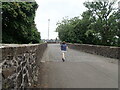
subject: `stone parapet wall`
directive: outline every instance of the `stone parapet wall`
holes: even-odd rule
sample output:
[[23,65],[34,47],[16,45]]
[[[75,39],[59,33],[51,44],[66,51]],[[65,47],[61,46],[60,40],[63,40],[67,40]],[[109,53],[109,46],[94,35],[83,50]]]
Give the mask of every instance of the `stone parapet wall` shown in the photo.
[[7,44],[3,45],[0,49],[2,50],[2,60],[0,60],[0,65],[2,68],[2,88],[5,89],[12,90],[17,89],[21,90],[22,88],[29,87],[33,86],[37,81],[38,75],[38,69],[40,64],[39,64],[44,52],[47,47],[47,46],[46,42],[45,44],[37,44],[16,45],[12,44],[14,45],[5,45]]
[[120,59],[120,47],[116,47],[106,46],[96,45],[82,44],[68,44],[68,47],[72,49],[83,51],[88,53],[100,55],[107,57],[118,59]]

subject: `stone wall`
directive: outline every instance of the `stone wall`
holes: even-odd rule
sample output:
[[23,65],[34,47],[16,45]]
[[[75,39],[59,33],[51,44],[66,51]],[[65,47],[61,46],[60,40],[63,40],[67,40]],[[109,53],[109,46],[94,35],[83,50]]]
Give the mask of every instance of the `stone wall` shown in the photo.
[[8,88],[8,90],[21,89],[25,87],[26,87],[26,88],[34,85],[37,81],[38,76],[38,72],[39,64],[44,52],[47,47],[47,46],[46,42],[45,44],[34,44],[28,45],[30,44],[26,45],[4,45],[0,48],[2,51],[2,62],[1,60],[0,65],[2,68],[2,88],[7,90]]
[[107,57],[118,59],[120,59],[120,47],[116,47],[106,46],[95,45],[81,44],[68,44],[68,47],[72,49],[83,51],[88,53],[100,55]]

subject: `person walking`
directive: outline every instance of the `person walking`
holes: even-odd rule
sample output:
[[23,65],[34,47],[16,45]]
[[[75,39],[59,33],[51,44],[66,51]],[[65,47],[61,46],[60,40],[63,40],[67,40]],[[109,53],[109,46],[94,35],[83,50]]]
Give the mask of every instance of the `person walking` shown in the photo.
[[67,46],[65,41],[64,40],[61,44],[61,48],[62,56],[63,63],[65,60],[65,54],[67,51]]

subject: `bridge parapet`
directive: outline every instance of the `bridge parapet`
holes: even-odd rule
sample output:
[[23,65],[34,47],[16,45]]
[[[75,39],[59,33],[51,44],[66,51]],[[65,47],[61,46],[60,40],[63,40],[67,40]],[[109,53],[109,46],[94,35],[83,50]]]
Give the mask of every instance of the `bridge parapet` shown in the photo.
[[107,57],[118,59],[120,59],[120,47],[106,46],[96,45],[82,44],[70,44],[69,42],[68,46],[69,48],[82,51],[93,54],[101,55]]
[[0,62],[0,66],[2,69],[2,88],[5,89],[10,89],[8,90],[15,89],[20,89],[26,87],[30,87],[36,83],[37,82],[38,74],[39,64],[44,52],[47,47],[47,46],[46,42],[45,44],[34,44],[26,45],[28,44],[20,45],[6,45],[8,44],[3,45],[0,49],[2,50],[2,60]]

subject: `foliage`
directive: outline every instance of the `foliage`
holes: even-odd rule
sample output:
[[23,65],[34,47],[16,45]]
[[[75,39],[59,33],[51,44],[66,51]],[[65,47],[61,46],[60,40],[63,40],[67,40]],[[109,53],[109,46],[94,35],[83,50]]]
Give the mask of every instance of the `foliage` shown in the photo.
[[34,20],[35,14],[35,12],[38,7],[37,3],[35,2],[3,2],[2,5],[2,29],[3,27],[2,32],[2,42],[5,43],[21,43],[19,44],[24,43],[24,44],[27,43],[39,43],[40,39],[40,34],[37,30]]
[[84,5],[88,10],[82,13],[81,18],[82,16],[81,20],[79,17],[75,17],[71,19],[65,18],[60,22],[56,25],[58,26],[56,30],[59,34],[59,38],[63,41],[65,41],[75,43],[92,44],[103,45],[107,45],[120,46],[120,15],[119,10],[117,10],[114,8],[115,0],[112,1],[108,0],[97,0],[93,2],[85,2]]

